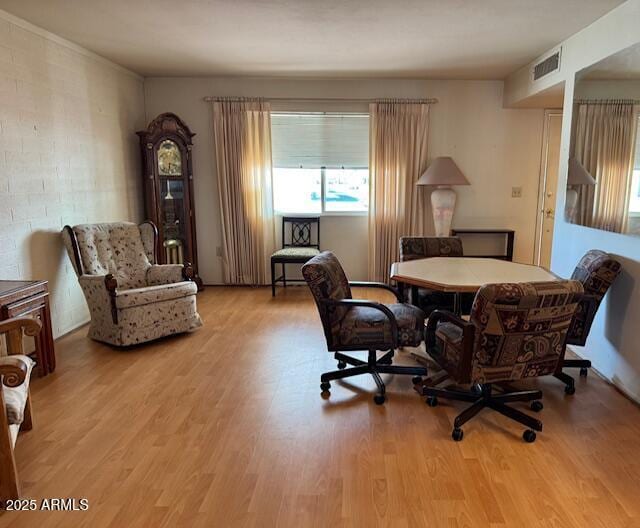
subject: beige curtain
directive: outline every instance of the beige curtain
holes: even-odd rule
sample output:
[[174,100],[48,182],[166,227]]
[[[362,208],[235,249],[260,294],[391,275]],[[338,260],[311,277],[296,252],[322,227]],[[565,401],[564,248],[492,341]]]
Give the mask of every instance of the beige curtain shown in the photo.
[[370,159],[369,164],[370,178],[369,231],[369,280],[388,282],[391,264],[399,259],[398,243],[401,236],[426,234],[425,208],[427,201],[425,188],[416,186],[416,182],[426,168],[427,160],[429,104],[387,100],[370,104]]
[[579,192],[578,222],[583,225],[621,233],[626,231],[628,215],[629,194],[635,137],[637,112],[632,101],[616,100],[617,101],[585,101],[577,104],[577,114],[575,134],[575,156],[596,181],[596,185],[583,185]]
[[213,116],[214,142],[223,237],[223,269],[225,283],[251,285],[266,284],[270,282],[268,259],[275,248],[275,225],[273,211],[271,168],[271,138],[270,105],[262,100],[229,99],[213,101]]

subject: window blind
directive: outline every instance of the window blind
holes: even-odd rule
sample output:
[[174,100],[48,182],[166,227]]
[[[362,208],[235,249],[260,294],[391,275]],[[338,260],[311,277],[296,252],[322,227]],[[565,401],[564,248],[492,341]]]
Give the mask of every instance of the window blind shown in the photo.
[[273,113],[271,117],[272,123],[272,150],[273,166],[279,168],[364,168],[368,167],[369,131],[369,116],[365,114],[307,113]]

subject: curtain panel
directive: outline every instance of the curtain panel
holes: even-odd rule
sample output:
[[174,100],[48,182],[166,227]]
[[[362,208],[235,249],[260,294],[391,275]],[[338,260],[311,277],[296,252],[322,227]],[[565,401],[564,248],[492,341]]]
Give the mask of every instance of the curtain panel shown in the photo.
[[272,182],[270,105],[266,101],[249,99],[221,99],[213,102],[213,121],[214,145],[221,216],[223,245],[222,250],[224,282],[228,284],[251,285],[261,285],[270,283],[269,258],[275,248],[275,222],[273,210]]
[[575,133],[575,156],[596,181],[596,185],[582,185],[579,194],[578,223],[600,229],[622,233],[626,232],[628,218],[629,196],[637,117],[637,108],[632,101],[587,101],[578,103]]
[[426,206],[428,201],[425,188],[416,186],[416,182],[427,167],[427,157],[429,118],[429,104],[387,100],[370,104],[370,146],[369,150],[370,190],[369,219],[369,280],[389,282],[391,264],[399,259],[399,239],[403,236],[422,236],[427,230]]

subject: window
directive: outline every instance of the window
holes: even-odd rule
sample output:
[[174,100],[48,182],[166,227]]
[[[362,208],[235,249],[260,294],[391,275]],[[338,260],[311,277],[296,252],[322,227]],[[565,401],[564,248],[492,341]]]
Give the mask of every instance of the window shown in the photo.
[[274,206],[277,212],[303,214],[367,212],[368,208],[369,192],[368,151],[369,117],[365,114],[309,113],[272,113],[272,145]]
[[634,162],[632,175],[631,190],[629,202],[629,212],[634,216],[640,216],[640,120],[639,118],[636,139],[636,145]]

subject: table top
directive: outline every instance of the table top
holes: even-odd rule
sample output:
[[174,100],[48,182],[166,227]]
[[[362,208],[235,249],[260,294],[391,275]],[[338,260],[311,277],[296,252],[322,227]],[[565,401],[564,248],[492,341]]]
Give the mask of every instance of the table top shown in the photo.
[[391,279],[407,284],[445,292],[476,292],[482,285],[490,283],[527,282],[554,281],[560,278],[545,268],[532,265],[521,264],[503,260],[488,258],[456,257],[435,257],[424,259],[394,263],[391,270]]
[[47,283],[43,280],[0,280],[0,296],[18,291],[25,288],[35,285]]

